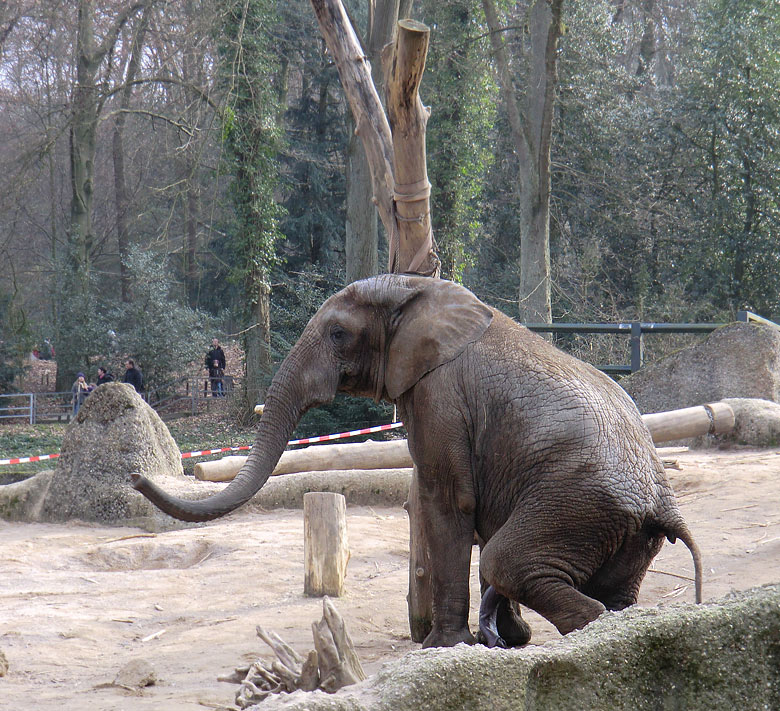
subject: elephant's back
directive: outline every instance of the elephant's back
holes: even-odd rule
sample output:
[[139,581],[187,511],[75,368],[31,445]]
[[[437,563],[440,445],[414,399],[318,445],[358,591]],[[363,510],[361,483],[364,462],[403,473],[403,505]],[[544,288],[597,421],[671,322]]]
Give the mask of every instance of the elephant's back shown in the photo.
[[481,433],[477,436],[499,439],[507,446],[521,448],[531,461],[562,457],[584,470],[610,472],[629,486],[654,489],[664,474],[650,435],[633,401],[616,382],[592,366],[563,352],[506,316],[498,312],[483,338],[471,346],[475,351],[470,359],[481,364],[471,373],[481,373],[482,384],[473,389],[485,402],[472,402],[471,410],[493,410],[492,427],[496,434]]

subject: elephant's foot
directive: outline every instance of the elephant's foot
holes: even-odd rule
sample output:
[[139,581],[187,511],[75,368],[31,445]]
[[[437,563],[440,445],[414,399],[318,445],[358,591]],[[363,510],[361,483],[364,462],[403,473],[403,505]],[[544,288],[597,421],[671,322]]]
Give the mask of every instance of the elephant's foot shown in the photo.
[[423,648],[436,647],[451,647],[462,642],[466,644],[472,645],[476,643],[476,639],[471,633],[467,626],[457,630],[444,630],[438,629],[434,626],[432,630],[424,640],[422,646]]
[[509,602],[506,598],[498,593],[491,584],[485,591],[481,599],[479,617],[479,634],[482,642],[488,647],[499,647],[506,648],[507,644],[499,633],[497,624],[499,605],[502,601]]
[[518,605],[504,596],[499,602],[497,610],[496,621],[496,626],[500,635],[509,647],[518,647],[527,644],[531,638],[531,629],[527,622],[521,617]]

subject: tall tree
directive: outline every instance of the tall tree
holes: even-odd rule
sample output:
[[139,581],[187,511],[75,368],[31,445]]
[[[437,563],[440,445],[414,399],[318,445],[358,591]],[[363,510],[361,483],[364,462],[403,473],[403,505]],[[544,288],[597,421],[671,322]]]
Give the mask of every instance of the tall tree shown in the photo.
[[[347,149],[346,178],[346,229],[345,240],[346,262],[346,283],[376,274],[379,270],[378,251],[378,217],[375,205],[370,168],[362,141],[357,133],[352,130]],[[413,0],[368,0],[367,27],[362,43],[371,66],[372,78],[380,100],[384,99],[385,73],[382,58],[382,50],[394,40],[398,18],[408,18]]]
[[98,76],[108,54],[113,51],[120,33],[126,22],[143,8],[145,3],[139,2],[126,6],[107,21],[107,25],[100,39],[96,37],[95,27],[97,20],[94,0],[79,0],[77,11],[76,70],[71,103],[70,142],[71,187],[70,217],[64,262],[59,291],[61,312],[58,316],[58,368],[57,389],[65,389],[75,377],[76,371],[87,366],[87,354],[83,352],[79,331],[80,322],[89,315],[83,311],[88,307],[90,266],[94,237],[92,218],[93,204],[95,157],[98,123],[107,96]]
[[151,18],[152,4],[144,6],[142,14],[124,51],[124,60],[122,64],[122,87],[120,93],[120,104],[115,116],[112,140],[112,151],[114,174],[114,193],[116,212],[116,227],[120,274],[121,300],[126,303],[130,298],[130,277],[127,261],[129,255],[130,237],[130,222],[129,217],[130,199],[126,173],[124,137],[127,115],[131,108],[131,101],[141,63],[145,37]]
[[267,30],[275,25],[274,4],[271,0],[226,0],[222,5],[222,41],[220,51],[223,64],[226,99],[223,115],[223,132],[226,144],[226,159],[232,179],[230,194],[234,210],[232,243],[237,262],[230,277],[242,286],[247,321],[244,333],[247,403],[249,410],[264,397],[264,384],[271,371],[270,336],[270,272],[276,261],[275,244],[280,237],[279,222],[281,212],[274,195],[278,182],[278,157],[281,136],[279,87],[274,85],[273,77],[278,78],[279,69],[272,36]]
[[[551,322],[549,221],[551,178],[551,142],[557,74],[558,41],[561,35],[563,0],[534,0],[528,7],[525,3],[517,2],[510,19],[500,19],[494,0],[482,0],[490,35],[497,71],[517,159],[517,204],[519,213],[521,253],[519,297],[518,302],[520,319],[527,322]],[[512,41],[505,41],[505,35],[509,35]]]

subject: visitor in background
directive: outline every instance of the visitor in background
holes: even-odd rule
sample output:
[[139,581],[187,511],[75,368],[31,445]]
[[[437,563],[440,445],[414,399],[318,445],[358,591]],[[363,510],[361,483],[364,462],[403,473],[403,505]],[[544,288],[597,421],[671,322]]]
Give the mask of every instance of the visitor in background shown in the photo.
[[207,352],[205,360],[205,366],[208,370],[212,393],[212,397],[224,396],[224,388],[223,379],[226,362],[225,354],[217,338],[212,338],[212,348]]
[[123,383],[132,385],[138,394],[142,394],[144,389],[142,372],[136,367],[133,359],[127,359],[125,365],[126,369],[123,380]]
[[114,380],[114,376],[105,369],[107,368],[100,366],[97,371],[98,372],[98,376],[96,384],[96,387]]
[[89,385],[86,382],[84,373],[80,372],[77,375],[77,379],[72,386],[72,401],[73,407],[72,416],[75,417],[78,413],[80,408],[90,391]]

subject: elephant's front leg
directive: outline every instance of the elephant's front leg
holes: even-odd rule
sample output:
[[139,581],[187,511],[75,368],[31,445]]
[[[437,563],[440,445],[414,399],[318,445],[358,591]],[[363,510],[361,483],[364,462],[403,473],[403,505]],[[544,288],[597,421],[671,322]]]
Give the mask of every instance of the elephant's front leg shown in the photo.
[[423,483],[421,488],[423,527],[430,551],[433,610],[432,630],[423,642],[423,647],[452,646],[461,642],[473,645],[476,641],[468,626],[469,604],[469,580],[471,555],[474,538],[473,509],[464,511],[457,502],[440,493],[429,493]]

